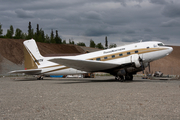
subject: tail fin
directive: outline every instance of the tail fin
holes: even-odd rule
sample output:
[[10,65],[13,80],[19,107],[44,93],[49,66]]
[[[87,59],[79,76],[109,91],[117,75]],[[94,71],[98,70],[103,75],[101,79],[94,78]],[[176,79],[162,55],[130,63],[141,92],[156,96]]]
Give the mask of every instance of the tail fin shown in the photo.
[[40,53],[36,43],[34,39],[30,39],[32,40],[27,40],[23,42],[24,46],[24,55],[25,61],[24,63],[25,69],[37,69],[40,64],[41,60],[42,62],[44,57],[40,54]]

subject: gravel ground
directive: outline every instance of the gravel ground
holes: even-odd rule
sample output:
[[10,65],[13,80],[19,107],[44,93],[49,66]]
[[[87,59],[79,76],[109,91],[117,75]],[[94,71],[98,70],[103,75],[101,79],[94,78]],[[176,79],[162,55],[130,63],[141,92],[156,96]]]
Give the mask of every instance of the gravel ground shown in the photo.
[[123,83],[115,81],[113,77],[98,77],[93,79],[77,78],[46,78],[43,80],[37,80],[32,77],[7,77],[3,78],[0,78],[0,120],[9,120],[13,119],[17,120],[22,119],[43,119],[48,120],[52,119],[71,120],[77,119],[78,120],[105,120],[120,119],[133,120],[150,119],[157,120],[161,119],[166,120],[180,120],[180,81],[176,80],[143,80],[139,78],[135,78],[134,82],[123,82]]

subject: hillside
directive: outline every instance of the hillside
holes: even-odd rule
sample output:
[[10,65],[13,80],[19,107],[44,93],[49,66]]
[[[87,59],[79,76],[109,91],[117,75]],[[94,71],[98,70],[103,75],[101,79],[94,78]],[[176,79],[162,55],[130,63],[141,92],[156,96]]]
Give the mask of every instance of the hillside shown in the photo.
[[[24,40],[20,39],[4,39],[0,38],[0,74],[5,74],[10,71],[17,69],[23,69],[23,61],[24,57],[23,50],[23,44],[22,44]],[[155,61],[151,63],[151,71],[155,72],[156,71],[161,71],[165,74],[167,74],[180,75],[180,55],[179,57],[180,51],[180,46],[172,46],[174,50],[173,51],[170,55],[163,58]],[[96,49],[89,48],[85,47],[82,47],[74,45],[62,45],[56,44],[40,43],[38,42],[37,44],[41,54],[44,56],[50,56],[59,54],[63,55],[64,54],[71,54],[73,55],[85,53],[87,50],[91,52],[94,51],[98,50]]]

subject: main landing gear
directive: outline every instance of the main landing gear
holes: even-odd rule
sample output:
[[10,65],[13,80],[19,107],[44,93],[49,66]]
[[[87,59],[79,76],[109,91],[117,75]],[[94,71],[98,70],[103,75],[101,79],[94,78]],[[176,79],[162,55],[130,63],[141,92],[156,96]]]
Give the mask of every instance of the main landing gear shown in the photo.
[[133,75],[131,73],[130,75],[120,76],[115,76],[115,80],[117,80],[121,82],[128,81],[132,81],[133,79]]
[[37,76],[37,80],[43,80],[43,77],[45,76],[41,75],[39,76]]

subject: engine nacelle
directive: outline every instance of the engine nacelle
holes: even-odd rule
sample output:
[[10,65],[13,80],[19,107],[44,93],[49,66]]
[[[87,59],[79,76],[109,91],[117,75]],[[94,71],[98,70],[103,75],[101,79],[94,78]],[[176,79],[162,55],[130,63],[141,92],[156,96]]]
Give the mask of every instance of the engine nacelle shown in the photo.
[[134,63],[136,68],[139,68],[141,65],[139,59],[139,55],[138,54],[134,54],[130,56],[131,62]]

